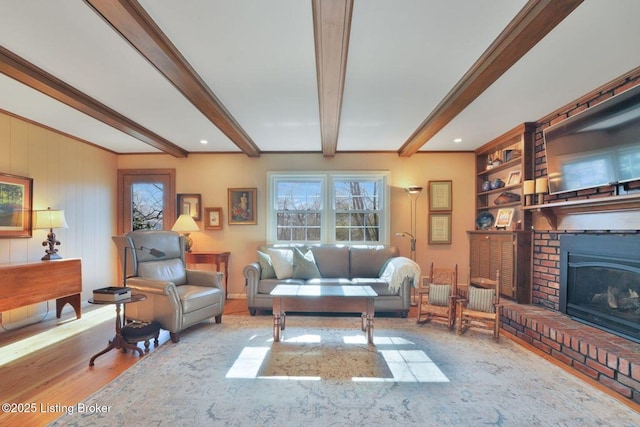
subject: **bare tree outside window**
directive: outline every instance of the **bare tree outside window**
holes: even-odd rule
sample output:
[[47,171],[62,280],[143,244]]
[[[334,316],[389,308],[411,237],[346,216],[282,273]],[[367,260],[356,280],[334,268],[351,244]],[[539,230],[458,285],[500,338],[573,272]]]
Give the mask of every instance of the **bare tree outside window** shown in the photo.
[[380,186],[378,180],[339,180],[334,182],[335,207],[336,216],[335,233],[336,241],[357,241],[380,242],[380,217],[379,213],[380,195]]
[[161,230],[163,226],[163,208],[164,186],[160,183],[134,183],[132,186],[132,230]]

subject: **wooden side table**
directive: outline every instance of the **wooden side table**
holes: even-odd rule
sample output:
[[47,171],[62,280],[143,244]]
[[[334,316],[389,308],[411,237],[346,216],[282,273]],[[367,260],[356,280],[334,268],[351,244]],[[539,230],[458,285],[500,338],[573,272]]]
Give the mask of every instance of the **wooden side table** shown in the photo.
[[120,313],[121,313],[121,306],[129,303],[133,303],[144,300],[146,299],[146,295],[140,294],[134,294],[129,298],[116,301],[97,301],[92,298],[88,300],[89,303],[96,304],[112,304],[116,306],[116,312],[115,335],[106,348],[92,357],[89,364],[90,366],[94,366],[94,362],[96,358],[108,352],[113,349],[130,349],[136,351],[138,351],[140,356],[144,355],[143,351],[137,345],[127,342],[121,333],[124,320]]
[[215,265],[218,272],[220,271],[221,263],[224,263],[225,300],[228,296],[228,267],[230,255],[230,252],[217,252],[204,251],[200,252],[186,252],[186,264],[206,264]]

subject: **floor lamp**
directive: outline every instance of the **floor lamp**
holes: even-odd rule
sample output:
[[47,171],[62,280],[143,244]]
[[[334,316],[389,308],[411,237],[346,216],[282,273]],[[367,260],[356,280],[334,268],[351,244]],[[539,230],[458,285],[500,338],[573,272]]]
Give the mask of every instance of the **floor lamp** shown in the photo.
[[[405,187],[405,191],[409,198],[410,202],[410,222],[411,232],[396,233],[396,236],[404,237],[406,236],[410,237],[410,250],[411,254],[410,258],[415,262],[416,258],[416,240],[415,235],[416,235],[417,203],[417,199],[422,190],[422,187],[417,186]],[[416,294],[415,287],[419,285],[417,283],[412,287],[411,306],[417,306]]]

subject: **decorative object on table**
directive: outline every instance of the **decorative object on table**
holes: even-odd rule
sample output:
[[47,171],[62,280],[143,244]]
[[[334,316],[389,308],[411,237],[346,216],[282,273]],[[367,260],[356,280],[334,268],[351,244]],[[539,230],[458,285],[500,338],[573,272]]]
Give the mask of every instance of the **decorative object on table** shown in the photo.
[[204,226],[205,230],[218,230],[222,229],[222,222],[223,224],[222,215],[222,207],[214,207],[212,208],[205,208]]
[[503,151],[503,160],[505,163],[510,161],[520,156],[521,154],[521,150],[517,149],[507,149]]
[[429,213],[429,244],[451,244],[451,213]]
[[525,206],[529,206],[533,204],[534,204],[533,197],[535,193],[535,180],[525,180],[523,187],[523,193],[525,196]]
[[509,186],[520,184],[522,171],[518,170],[516,170],[510,172],[507,179],[506,185]]
[[[396,233],[396,236],[402,237],[409,236],[410,238],[410,246],[411,260],[415,261],[416,257],[416,237],[415,239],[416,231],[417,207],[417,199],[423,188],[419,186],[411,186],[404,189],[410,201],[410,226],[411,232],[406,232]],[[417,306],[417,301],[414,288],[412,288],[411,306]]]
[[447,212],[452,211],[452,180],[441,180],[433,181],[429,181],[429,212]]
[[63,210],[53,210],[49,208],[46,210],[41,210],[35,211],[34,229],[49,229],[47,240],[43,241],[42,246],[48,246],[45,256],[42,257],[41,260],[53,260],[63,258],[58,254],[58,250],[54,246],[58,246],[62,243],[56,239],[56,235],[53,231],[54,228],[68,228]]
[[127,287],[121,287],[106,287],[93,290],[93,297],[94,301],[114,302],[132,297],[131,296],[131,289]]
[[201,194],[177,194],[177,215],[187,214],[191,216],[196,221],[201,220],[201,215],[202,211],[201,206]]
[[493,190],[497,189],[502,188],[505,186],[505,182],[500,178],[496,178],[492,181],[491,182],[491,189]]
[[185,251],[190,253],[193,243],[189,233],[200,230],[193,217],[189,214],[181,214],[176,221],[171,230],[176,232],[183,233],[185,240]]
[[488,181],[484,181],[481,186],[481,190],[482,192],[486,192],[491,190],[491,181],[487,180]]
[[514,213],[514,208],[500,208],[497,214],[495,223],[495,227],[501,229],[507,229],[511,224]]
[[32,220],[31,216],[32,208],[32,195],[33,179],[9,174],[0,173],[0,238],[19,238],[32,236]]
[[496,205],[500,205],[517,202],[521,200],[521,196],[518,194],[513,192],[505,191],[500,194],[494,201],[495,206]]
[[548,191],[548,178],[546,177],[540,177],[535,179],[535,192],[538,196],[537,204],[543,204],[544,202],[544,196]]
[[253,225],[257,224],[257,188],[228,188],[228,225]]
[[481,230],[485,230],[490,228],[494,222],[494,215],[487,211],[484,211],[479,213],[476,219],[476,224],[477,228]]

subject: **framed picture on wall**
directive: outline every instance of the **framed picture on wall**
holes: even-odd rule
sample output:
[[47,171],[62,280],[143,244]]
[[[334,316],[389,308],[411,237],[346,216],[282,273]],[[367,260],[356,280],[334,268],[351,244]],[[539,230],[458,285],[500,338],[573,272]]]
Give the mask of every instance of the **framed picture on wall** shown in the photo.
[[443,212],[452,211],[452,180],[443,180],[441,181],[429,181],[428,185],[429,189],[429,212]]
[[209,208],[205,208],[204,227],[207,230],[218,230],[222,229],[222,207],[211,207]]
[[192,216],[195,221],[201,220],[201,215],[202,211],[201,204],[201,194],[177,194],[177,216],[184,214],[188,214]]
[[31,222],[33,179],[9,174],[0,173],[0,238],[19,238],[32,236],[32,224]]
[[498,228],[504,228],[504,229],[508,228],[511,224],[514,213],[514,208],[503,208],[498,210],[496,218],[495,227]]
[[429,213],[429,234],[428,236],[429,244],[451,244],[451,213]]
[[228,188],[228,225],[253,225],[257,224],[257,188]]

